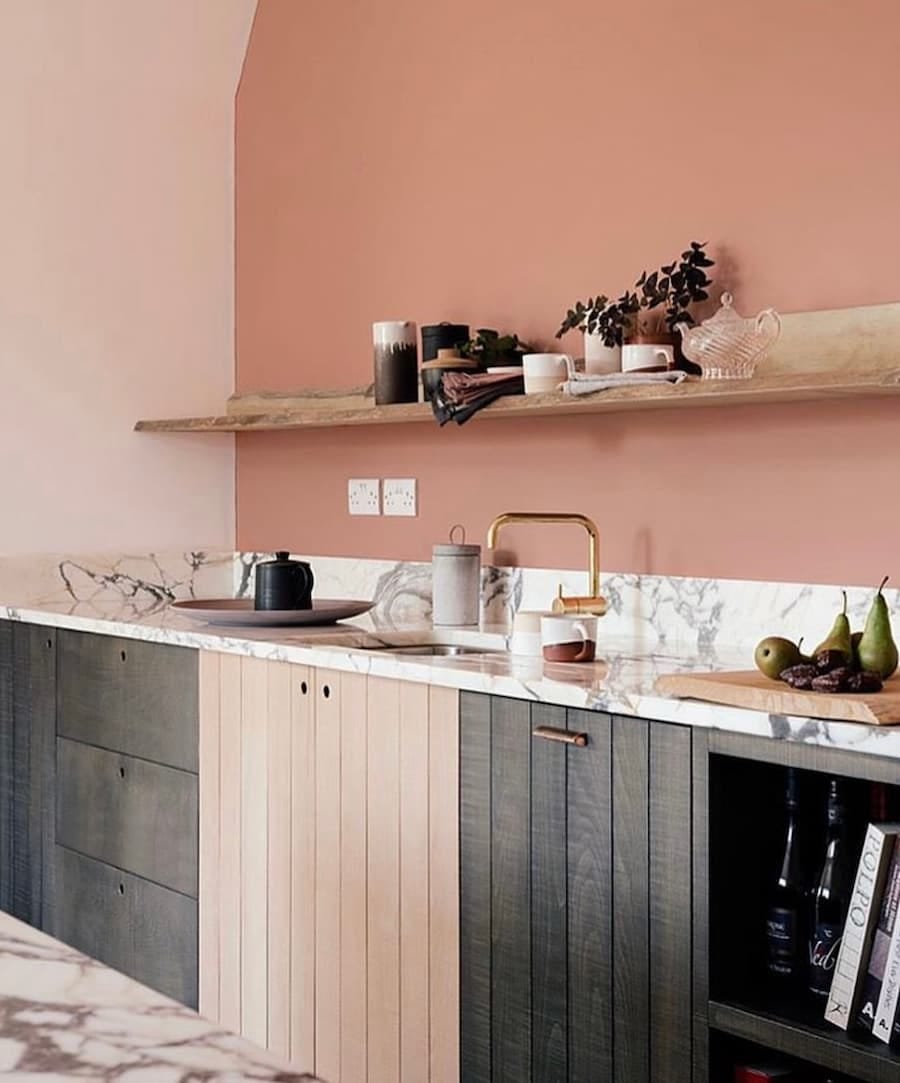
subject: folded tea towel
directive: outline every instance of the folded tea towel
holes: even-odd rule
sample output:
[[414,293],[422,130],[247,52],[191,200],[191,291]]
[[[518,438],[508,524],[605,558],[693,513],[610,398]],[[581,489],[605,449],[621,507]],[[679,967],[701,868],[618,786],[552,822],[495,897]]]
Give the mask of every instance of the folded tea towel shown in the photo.
[[560,388],[569,395],[585,395],[613,388],[663,383],[677,384],[687,379],[687,374],[679,370],[654,372],[624,372],[605,374],[584,374],[570,372],[570,377]]

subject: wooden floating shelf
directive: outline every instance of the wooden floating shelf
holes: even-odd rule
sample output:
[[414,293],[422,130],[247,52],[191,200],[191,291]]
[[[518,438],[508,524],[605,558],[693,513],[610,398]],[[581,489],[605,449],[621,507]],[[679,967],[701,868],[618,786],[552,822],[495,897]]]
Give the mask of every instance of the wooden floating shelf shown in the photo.
[[860,1042],[840,1030],[823,1023],[814,1025],[782,1019],[763,1011],[754,1011],[739,1005],[725,1002],[709,1001],[709,1026],[714,1030],[756,1043],[771,1051],[776,1051],[868,1083],[895,1083],[900,1077],[900,1056],[888,1046],[872,1038]]
[[[533,418],[545,416],[574,416],[642,410],[677,409],[900,396],[900,369],[883,369],[879,371],[824,371],[761,376],[744,381],[690,379],[678,385],[650,385],[616,388],[579,398],[560,393],[506,396],[487,406],[474,419]],[[268,395],[265,408],[252,413],[236,410],[221,416],[146,420],[137,421],[135,430],[145,432],[245,432],[413,423],[435,423],[430,404],[422,403],[384,406],[366,405],[327,405],[327,400],[306,406],[298,405],[296,397]]]

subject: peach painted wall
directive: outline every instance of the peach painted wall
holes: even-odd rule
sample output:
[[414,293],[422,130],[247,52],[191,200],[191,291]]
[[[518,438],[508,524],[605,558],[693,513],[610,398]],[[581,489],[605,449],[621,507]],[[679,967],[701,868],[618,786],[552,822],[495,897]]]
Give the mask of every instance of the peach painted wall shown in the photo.
[[230,438],[150,437],[131,432],[137,417],[219,410],[233,382],[233,144],[234,98],[256,0],[4,0],[0,5],[0,125],[4,160],[0,174],[0,437],[4,465],[0,478],[0,551],[129,549],[234,544],[233,442]]
[[[771,304],[785,312],[900,300],[900,143],[893,136],[900,93],[900,8],[891,0],[864,0],[854,5],[776,0],[737,5],[708,0],[634,2],[480,0],[313,3],[260,0],[237,109],[237,386],[242,389],[351,386],[371,379],[370,323],[375,319],[454,320],[509,329],[548,343],[568,303],[593,291],[619,292],[646,266],[660,264],[693,238],[711,241],[742,310]],[[456,520],[481,539],[493,514],[509,508],[583,511],[600,523],[607,569],[772,579],[868,582],[891,570],[900,579],[900,521],[894,496],[900,451],[897,404],[875,401],[515,422],[476,419],[462,429],[424,426],[242,436],[237,441],[238,542],[247,548],[282,545],[309,552],[424,559]],[[349,476],[416,476],[421,484],[419,519],[350,519],[344,503]],[[534,527],[509,536],[523,562],[575,567],[582,559],[583,538]]]

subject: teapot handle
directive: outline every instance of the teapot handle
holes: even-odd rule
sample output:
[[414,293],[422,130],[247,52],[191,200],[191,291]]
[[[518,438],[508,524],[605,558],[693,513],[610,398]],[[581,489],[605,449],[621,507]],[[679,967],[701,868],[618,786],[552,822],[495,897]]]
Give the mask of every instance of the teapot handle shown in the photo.
[[773,338],[779,336],[781,329],[781,320],[777,312],[772,307],[759,312],[756,318],[755,324],[757,333],[763,331],[766,320],[771,321],[773,325],[772,332]]

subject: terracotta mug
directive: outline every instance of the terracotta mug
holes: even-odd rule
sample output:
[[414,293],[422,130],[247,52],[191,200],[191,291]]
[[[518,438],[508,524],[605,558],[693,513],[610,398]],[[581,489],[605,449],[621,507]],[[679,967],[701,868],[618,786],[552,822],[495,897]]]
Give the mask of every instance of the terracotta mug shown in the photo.
[[541,617],[541,631],[542,653],[545,661],[560,662],[591,662],[595,659],[597,631],[597,617],[588,615],[554,615]]

